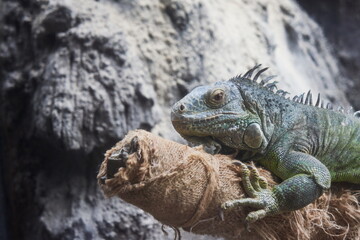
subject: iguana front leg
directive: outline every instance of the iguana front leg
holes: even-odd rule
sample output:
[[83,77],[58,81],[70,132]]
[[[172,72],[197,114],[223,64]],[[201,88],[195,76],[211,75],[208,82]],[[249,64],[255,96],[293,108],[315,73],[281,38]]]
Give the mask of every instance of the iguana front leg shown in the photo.
[[[242,183],[246,194],[250,196],[250,198],[246,198],[233,200],[228,201],[222,204],[222,209],[227,209],[232,208],[236,206],[247,206],[260,209],[249,213],[245,220],[250,223],[262,218],[277,209],[275,199],[271,190],[267,189],[268,185],[266,179],[260,176],[256,168],[248,166],[243,163],[239,161],[234,161],[233,163],[241,167],[241,173]],[[271,210],[270,207],[276,208]]]
[[315,158],[304,153],[296,152],[290,152],[284,160],[279,162],[276,172],[281,177],[286,179],[280,184],[275,186],[271,189],[267,189],[265,185],[257,173],[256,169],[249,170],[245,164],[239,163],[242,169],[242,174],[243,184],[246,191],[250,198],[238,199],[229,201],[222,204],[222,209],[228,209],[237,206],[247,206],[260,209],[256,211],[250,212],[246,218],[246,222],[254,222],[268,215],[272,215],[287,211],[297,210],[307,205],[312,202],[320,196],[324,190],[329,188],[331,179],[328,169],[319,161]]

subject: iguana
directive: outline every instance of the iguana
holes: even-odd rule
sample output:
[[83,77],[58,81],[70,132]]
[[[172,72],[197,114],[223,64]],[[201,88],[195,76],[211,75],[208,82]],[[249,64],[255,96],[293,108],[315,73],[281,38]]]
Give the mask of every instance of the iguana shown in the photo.
[[[296,96],[292,99],[286,97],[287,92],[280,90],[275,92],[276,82],[271,82],[272,76],[259,81],[259,76],[268,68],[260,69],[252,79],[252,76],[261,65],[257,65],[242,76],[238,76],[226,81],[216,82],[210,85],[197,87],[173,106],[171,116],[174,128],[187,140],[194,143],[201,143],[209,151],[216,153],[225,148],[237,150],[241,155],[241,160],[250,159],[255,161],[282,179],[282,182],[271,189],[263,188],[264,184],[259,184],[259,177],[255,171],[245,171],[245,178],[250,178],[251,182],[245,179],[245,189],[250,193],[250,198],[238,199],[224,203],[221,208],[225,209],[240,205],[254,207],[259,209],[248,214],[246,221],[253,222],[266,216],[286,211],[291,211],[304,207],[322,195],[323,191],[330,188],[331,182],[347,182],[360,184],[360,121],[358,117],[340,110],[336,111],[330,106],[324,107],[319,95],[314,106],[310,91],[305,95]],[[237,162],[245,169],[244,164]]]

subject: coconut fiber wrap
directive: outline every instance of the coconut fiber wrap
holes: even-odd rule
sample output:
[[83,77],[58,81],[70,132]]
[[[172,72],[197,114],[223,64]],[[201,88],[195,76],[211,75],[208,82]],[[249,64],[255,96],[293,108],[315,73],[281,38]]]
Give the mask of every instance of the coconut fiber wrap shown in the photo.
[[[326,193],[315,202],[300,210],[267,217],[254,223],[249,226],[251,233],[247,230],[244,220],[249,211],[256,209],[238,207],[224,211],[223,219],[220,214],[220,207],[225,201],[247,197],[241,185],[240,169],[233,165],[231,157],[223,155],[211,155],[206,153],[200,148],[194,148],[164,139],[142,130],[130,131],[127,136],[106,153],[98,175],[99,184],[107,197],[117,196],[149,213],[162,223],[177,228],[182,228],[193,233],[220,236],[231,239],[360,239],[360,212],[359,205],[356,195],[359,191],[351,190],[345,190],[341,185],[333,186],[331,191]],[[122,149],[129,149],[135,137],[136,143],[128,154],[126,166],[119,169],[113,178],[104,180],[106,175],[108,160],[111,154]],[[270,187],[276,183],[270,173],[262,168],[258,168],[260,174],[268,180]]]

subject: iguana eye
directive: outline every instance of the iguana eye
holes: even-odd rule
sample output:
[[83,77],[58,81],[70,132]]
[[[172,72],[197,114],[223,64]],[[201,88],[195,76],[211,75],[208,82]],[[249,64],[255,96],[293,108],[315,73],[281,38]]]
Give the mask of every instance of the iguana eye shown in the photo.
[[217,89],[210,91],[208,94],[207,101],[206,101],[209,106],[212,107],[220,107],[225,101],[225,93],[223,89]]
[[224,95],[223,91],[216,91],[218,92],[214,93],[213,98],[214,101],[218,102],[223,100]]

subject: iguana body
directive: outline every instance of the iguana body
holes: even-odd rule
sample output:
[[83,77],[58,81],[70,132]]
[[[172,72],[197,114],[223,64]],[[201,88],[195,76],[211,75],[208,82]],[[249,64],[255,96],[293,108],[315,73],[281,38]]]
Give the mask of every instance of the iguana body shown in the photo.
[[237,205],[245,205],[257,207],[261,209],[248,215],[247,221],[254,221],[269,214],[298,209],[310,203],[322,194],[323,190],[328,189],[332,182],[347,182],[360,184],[360,121],[357,117],[321,107],[319,96],[317,103],[313,106],[310,93],[303,101],[303,95],[292,100],[283,97],[283,91],[273,92],[274,83],[266,83],[266,79],[257,84],[257,80],[263,69],[251,80],[252,74],[258,65],[243,76],[237,77],[224,82],[217,82],[211,85],[198,87],[174,105],[172,112],[172,121],[175,128],[184,138],[192,142],[201,143],[208,149],[215,148],[216,153],[222,146],[242,151],[242,159],[251,159],[256,161],[279,177],[284,181],[269,191],[263,189],[256,199],[246,199],[229,202],[223,205],[223,209]]

